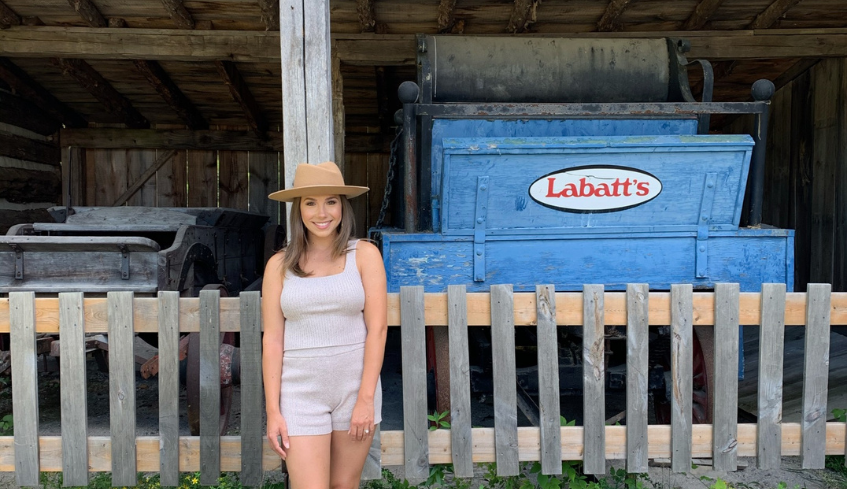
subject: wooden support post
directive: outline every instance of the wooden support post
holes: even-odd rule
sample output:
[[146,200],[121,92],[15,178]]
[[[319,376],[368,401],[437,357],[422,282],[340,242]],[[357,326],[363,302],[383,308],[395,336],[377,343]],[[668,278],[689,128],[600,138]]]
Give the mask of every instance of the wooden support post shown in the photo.
[[128,127],[144,129],[149,128],[150,124],[132,105],[129,101],[112,86],[105,78],[86,62],[80,59],[71,59],[55,58],[51,60],[53,64],[60,68],[65,76],[75,79],[81,86],[102,103],[108,112],[116,114]]
[[619,28],[618,19],[633,0],[610,0],[610,1],[603,15],[597,24],[597,31],[602,32],[613,31]]
[[704,26],[725,0],[700,0],[692,13],[685,23],[683,27],[684,30],[698,30],[703,28]]
[[183,4],[183,0],[162,0],[162,4],[175,24],[182,29],[195,29],[195,22],[192,16],[188,11]]

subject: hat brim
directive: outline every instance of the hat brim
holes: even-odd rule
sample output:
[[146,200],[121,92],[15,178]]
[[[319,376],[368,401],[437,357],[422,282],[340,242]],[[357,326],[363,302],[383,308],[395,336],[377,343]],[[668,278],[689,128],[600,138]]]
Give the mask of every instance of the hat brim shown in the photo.
[[353,198],[366,193],[369,189],[368,187],[350,186],[335,186],[317,185],[315,186],[305,186],[282,190],[273,193],[268,196],[270,199],[285,202],[289,202],[296,198],[300,197],[322,195],[343,195],[349,198]]

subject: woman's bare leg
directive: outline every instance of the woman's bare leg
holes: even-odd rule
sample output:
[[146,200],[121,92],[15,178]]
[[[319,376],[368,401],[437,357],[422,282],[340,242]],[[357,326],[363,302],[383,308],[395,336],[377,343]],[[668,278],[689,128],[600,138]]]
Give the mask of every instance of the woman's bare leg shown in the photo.
[[327,489],[330,484],[330,471],[331,441],[335,432],[331,434],[310,436],[290,436],[288,454],[286,461],[292,489]]
[[365,437],[362,441],[357,441],[345,431],[332,431],[331,453],[330,484],[331,489],[355,489],[359,487],[363,467],[373,440],[372,436]]

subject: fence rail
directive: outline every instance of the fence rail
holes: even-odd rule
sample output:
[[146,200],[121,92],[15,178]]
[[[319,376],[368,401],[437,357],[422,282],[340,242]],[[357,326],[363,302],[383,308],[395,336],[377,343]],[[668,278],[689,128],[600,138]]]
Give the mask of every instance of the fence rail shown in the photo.
[[[692,458],[713,458],[718,470],[735,470],[738,456],[756,457],[760,467],[777,467],[782,455],[800,455],[804,468],[824,468],[824,454],[845,454],[845,423],[825,422],[830,326],[847,324],[847,293],[832,293],[828,284],[811,284],[807,293],[785,293],[784,284],[764,284],[761,293],[739,293],[737,284],[719,284],[714,292],[693,292],[690,285],[674,285],[669,293],[649,292],[646,284],[632,284],[623,292],[604,292],[602,286],[586,286],[583,293],[554,293],[552,286],[538,286],[536,293],[513,293],[510,285],[493,286],[490,293],[466,293],[463,286],[451,286],[444,294],[425,294],[422,287],[407,287],[389,297],[389,326],[401,326],[404,430],[381,432],[381,464],[405,466],[407,478],[413,482],[427,478],[429,464],[453,463],[458,476],[471,476],[472,463],[495,461],[500,475],[515,474],[521,461],[541,461],[543,473],[558,473],[561,460],[583,460],[587,473],[605,473],[608,459],[626,460],[628,472],[645,472],[648,458],[670,458],[675,471],[689,471]],[[200,471],[202,484],[214,483],[221,471],[241,471],[244,485],[259,485],[263,471],[280,467],[279,459],[264,442],[262,418],[259,293],[245,292],[238,298],[220,298],[217,291],[204,291],[199,298],[179,298],[176,293],[162,292],[158,298],[134,298],[131,292],[110,292],[107,298],[86,298],[80,293],[63,293],[57,298],[37,298],[30,292],[15,292],[0,301],[0,332],[11,332],[14,437],[0,437],[0,471],[15,471],[18,485],[37,485],[39,471],[63,471],[67,484],[86,485],[89,471],[113,471],[113,485],[134,485],[137,471],[161,471],[162,483],[177,481],[178,471]],[[132,344],[133,331],[159,333],[160,436],[135,436],[135,377]],[[83,335],[87,332],[109,333],[111,436],[87,436],[86,427]],[[449,325],[452,430],[427,431],[424,327]],[[559,427],[558,364],[555,345],[557,325],[583,328],[584,426]],[[38,413],[35,332],[61,333],[61,436],[38,436]],[[471,428],[467,326],[492,326],[495,428]],[[649,326],[671,326],[673,388],[671,425],[647,425],[647,353]],[[240,330],[242,354],[242,435],[218,437],[219,332]],[[538,325],[540,427],[517,427],[514,326]],[[178,436],[178,334],[199,331],[201,340],[201,429],[199,437]],[[604,426],[604,327],[627,327],[627,426]],[[715,376],[713,425],[691,424],[693,326],[715,327]],[[758,424],[737,424],[737,325],[760,325]],[[781,423],[783,338],[785,326],[806,326],[802,423]]]

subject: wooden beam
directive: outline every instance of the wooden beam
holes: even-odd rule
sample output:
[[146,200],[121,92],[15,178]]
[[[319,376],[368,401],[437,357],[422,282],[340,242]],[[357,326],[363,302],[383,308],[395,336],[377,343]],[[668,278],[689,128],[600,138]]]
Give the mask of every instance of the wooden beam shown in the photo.
[[162,0],[162,4],[175,24],[182,29],[195,29],[195,22],[192,15],[188,11],[183,4],[183,0]]
[[160,154],[156,161],[142,173],[142,175],[120,196],[116,200],[111,206],[120,206],[127,202],[151,177],[155,175],[158,170],[176,154],[176,150],[169,150]]
[[68,0],[68,2],[74,9],[85,21],[90,27],[108,27],[108,22],[93,3],[89,0]]
[[[55,57],[126,60],[145,59],[165,61],[201,61],[228,60],[237,62],[280,63],[280,41],[278,32],[252,31],[198,31],[167,29],[126,29],[45,27],[0,30],[0,56],[15,57]],[[689,39],[693,47],[687,57],[713,60],[847,57],[847,29],[787,29],[783,30],[622,32],[618,33],[600,32],[568,34],[577,38],[636,38],[681,37]],[[416,43],[414,35],[337,34],[333,36],[342,62],[349,65],[380,66],[413,65],[415,61]]]
[[597,31],[604,32],[619,30],[618,19],[633,0],[611,0],[608,5],[603,15],[597,24]]
[[55,133],[61,127],[61,123],[56,120],[32,103],[22,98],[6,92],[0,92],[0,123],[5,123],[26,129],[39,134],[48,135]]
[[63,75],[74,79],[85,89],[102,103],[108,112],[116,114],[128,127],[138,129],[149,128],[149,123],[132,105],[125,97],[121,94],[99,73],[84,60],[78,59],[55,58],[50,61],[62,70]]
[[530,25],[536,22],[536,13],[539,0],[515,0],[506,31],[513,33],[520,33],[525,32]]
[[454,15],[455,8],[457,0],[440,0],[437,12],[438,12],[437,19],[439,33],[445,33],[450,31],[456,22]]
[[21,18],[10,8],[4,3],[0,0],[0,29],[4,29],[13,26],[21,25]]
[[60,149],[54,144],[0,132],[0,156],[4,156],[12,158],[57,166],[60,164]]
[[91,129],[65,129],[61,131],[60,136],[63,146],[72,146],[103,149],[185,149],[208,150],[258,151],[283,151],[281,132],[267,132],[262,139],[251,131],[175,130],[98,128]]
[[755,18],[748,28],[751,29],[765,29],[769,28],[790,9],[800,2],[800,0],[776,0]]
[[265,136],[268,129],[268,122],[236,66],[234,62],[230,61],[215,61],[215,64],[221,77],[228,87],[233,98],[240,106],[247,119],[248,124],[251,128],[260,138]]
[[692,13],[683,26],[683,30],[699,30],[706,24],[722,4],[724,0],[700,0]]
[[375,11],[375,0],[356,0],[356,6],[359,22],[362,32],[374,32],[376,24]]
[[125,28],[128,26],[125,20],[126,19],[113,17],[108,19],[108,27],[113,28]]
[[209,125],[202,115],[196,107],[171,79],[159,63],[155,61],[139,60],[135,60],[134,63],[137,69],[147,80],[157,92],[185,123],[189,129],[197,130],[200,129],[208,129]]
[[273,31],[275,32],[279,30],[279,2],[274,0],[257,0],[262,11],[261,20],[265,26],[265,31]]
[[76,128],[87,127],[87,122],[81,115],[57,99],[16,65],[6,58],[0,58],[0,78],[18,95],[37,106],[44,112],[68,127]]

